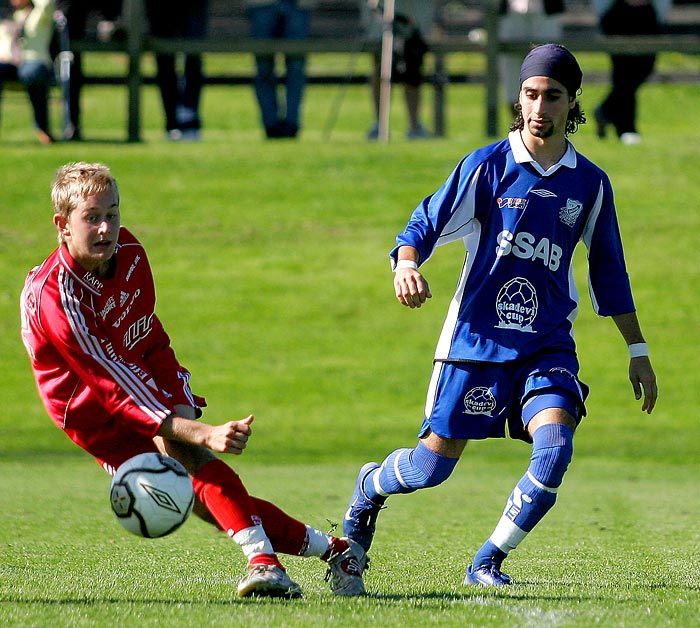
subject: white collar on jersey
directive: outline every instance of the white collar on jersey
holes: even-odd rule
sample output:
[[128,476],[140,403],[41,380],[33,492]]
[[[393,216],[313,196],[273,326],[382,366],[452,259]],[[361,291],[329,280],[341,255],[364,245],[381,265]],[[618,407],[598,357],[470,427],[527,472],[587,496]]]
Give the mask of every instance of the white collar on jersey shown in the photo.
[[514,158],[517,163],[529,163],[543,176],[547,176],[551,175],[559,169],[559,167],[564,166],[574,169],[577,163],[576,152],[571,142],[566,138],[567,150],[561,159],[547,170],[544,170],[533,157],[526,147],[519,131],[511,131],[508,136],[509,141]]

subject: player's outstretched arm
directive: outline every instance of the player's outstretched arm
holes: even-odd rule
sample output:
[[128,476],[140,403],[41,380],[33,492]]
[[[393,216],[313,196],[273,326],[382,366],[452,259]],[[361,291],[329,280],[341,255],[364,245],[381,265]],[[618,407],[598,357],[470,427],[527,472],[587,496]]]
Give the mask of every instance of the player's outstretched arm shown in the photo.
[[[612,317],[614,321],[630,350],[629,378],[637,401],[643,397],[642,410],[650,414],[654,409],[658,396],[658,388],[655,374],[651,364],[636,313],[632,312]],[[631,349],[636,346],[638,350]]]
[[241,454],[245,448],[252,431],[250,425],[254,418],[252,414],[242,420],[229,422],[216,426],[176,415],[171,415],[163,422],[157,434],[166,439],[199,445],[218,453]]

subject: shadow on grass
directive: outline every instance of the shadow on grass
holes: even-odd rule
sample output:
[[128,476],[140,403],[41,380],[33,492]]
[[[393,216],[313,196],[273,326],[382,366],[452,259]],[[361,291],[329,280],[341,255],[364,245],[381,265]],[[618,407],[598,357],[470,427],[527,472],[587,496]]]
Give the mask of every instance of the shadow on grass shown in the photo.
[[587,602],[596,604],[603,603],[638,602],[645,592],[651,593],[659,591],[692,594],[700,591],[700,583],[686,586],[652,583],[646,586],[636,586],[634,592],[623,586],[606,586],[597,592],[589,587],[579,588],[574,592],[539,592],[527,587],[527,582],[507,589],[494,589],[478,588],[463,592],[428,592],[397,594],[369,593],[357,598],[345,598],[340,596],[318,595],[292,600],[279,598],[261,597],[221,599],[165,599],[109,596],[99,597],[72,597],[57,599],[36,597],[0,596],[0,603],[54,606],[91,606],[103,604],[110,605],[128,604],[174,606],[186,605],[193,606],[227,606],[233,604],[281,604],[298,605],[310,602],[326,604],[329,599],[360,603],[366,608],[369,603],[376,602],[382,604],[409,603],[414,607],[436,603],[452,604],[459,601],[484,603],[510,601],[560,603],[574,603]]
[[540,585],[524,583],[513,587],[495,589],[477,588],[470,591],[452,593],[432,592],[397,594],[369,593],[363,599],[373,599],[379,601],[404,603],[408,601],[419,602],[434,601],[447,602],[477,600],[483,603],[490,600],[510,600],[534,602],[600,602],[617,603],[625,601],[637,602],[641,598],[646,598],[645,593],[668,592],[692,594],[700,591],[700,584],[685,585],[653,583],[642,585],[635,583],[633,592],[629,586],[604,585],[597,589],[582,585],[563,585],[577,590],[570,592],[545,592],[536,590]]

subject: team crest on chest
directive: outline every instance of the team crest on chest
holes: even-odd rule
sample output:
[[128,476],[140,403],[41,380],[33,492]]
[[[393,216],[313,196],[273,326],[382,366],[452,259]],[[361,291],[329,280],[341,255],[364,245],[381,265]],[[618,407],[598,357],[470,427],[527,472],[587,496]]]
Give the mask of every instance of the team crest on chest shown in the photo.
[[581,213],[583,209],[583,206],[581,202],[573,199],[567,199],[566,206],[559,209],[559,217],[562,222],[569,227],[573,227]]

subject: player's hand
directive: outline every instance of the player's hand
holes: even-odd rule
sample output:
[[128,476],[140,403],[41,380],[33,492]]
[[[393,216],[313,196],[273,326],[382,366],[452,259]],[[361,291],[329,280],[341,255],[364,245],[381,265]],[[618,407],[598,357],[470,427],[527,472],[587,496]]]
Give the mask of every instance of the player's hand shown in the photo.
[[244,419],[237,421],[231,421],[224,424],[212,427],[207,439],[207,447],[215,452],[224,453],[230,453],[236,455],[240,455],[247,445],[247,442],[252,432],[250,425],[254,418],[252,414]]
[[656,403],[658,396],[658,391],[655,374],[648,356],[642,356],[630,359],[629,372],[629,377],[637,400],[643,399],[642,410],[649,414],[651,413]]
[[401,268],[396,271],[394,277],[394,285],[396,297],[401,304],[411,308],[419,308],[425,303],[428,298],[432,298],[428,283],[419,271],[411,268]]

